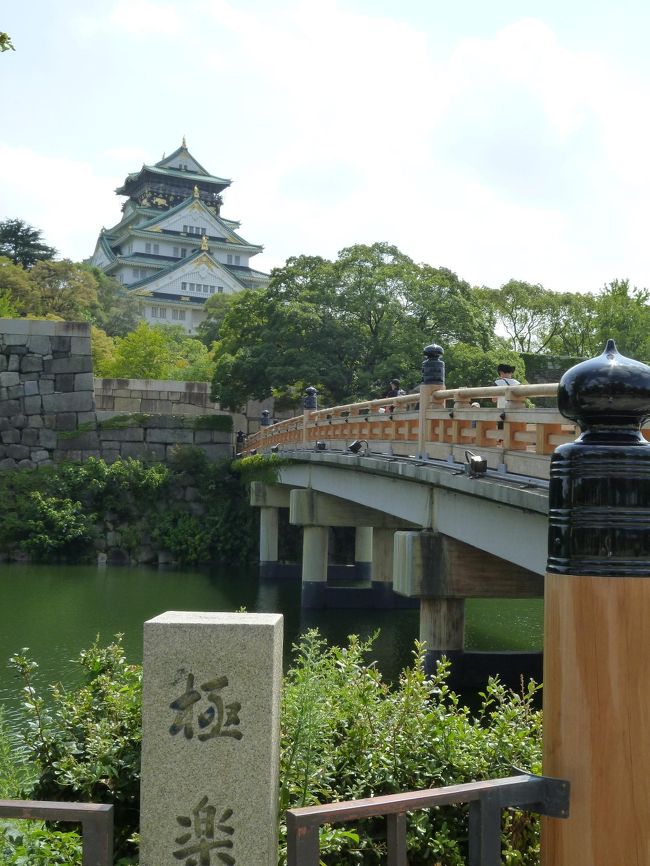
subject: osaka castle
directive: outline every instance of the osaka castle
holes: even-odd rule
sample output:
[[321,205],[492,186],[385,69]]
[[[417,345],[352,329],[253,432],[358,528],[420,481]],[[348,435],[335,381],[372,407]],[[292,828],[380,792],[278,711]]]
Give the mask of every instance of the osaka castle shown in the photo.
[[138,298],[142,317],[152,324],[179,324],[192,335],[205,316],[203,309],[206,299],[215,294],[232,294],[246,288],[262,287],[268,283],[268,275],[250,267],[250,260],[264,248],[244,240],[238,232],[240,223],[221,216],[222,192],[231,184],[230,180],[211,175],[190,153],[184,138],[180,148],[153,165],[143,165],[139,171],[129,174],[115,194],[128,197],[122,206],[122,219],[111,229],[102,229],[90,262],[123,284],[126,290]]

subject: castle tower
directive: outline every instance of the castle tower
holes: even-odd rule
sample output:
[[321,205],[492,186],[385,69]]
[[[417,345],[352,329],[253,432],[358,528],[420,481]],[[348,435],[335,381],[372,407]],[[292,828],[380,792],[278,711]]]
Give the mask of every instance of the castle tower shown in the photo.
[[231,294],[246,288],[263,287],[268,281],[268,275],[250,267],[250,259],[264,248],[250,243],[237,234],[240,223],[221,217],[222,193],[230,184],[230,180],[210,175],[190,153],[183,138],[183,144],[169,156],[152,165],[143,165],[139,171],[129,174],[116,194],[128,197],[122,206],[122,220],[113,227],[100,233],[91,263],[122,283],[126,290],[139,298],[143,318],[153,324],[180,324],[192,335],[205,316],[203,306],[208,297],[215,294]]

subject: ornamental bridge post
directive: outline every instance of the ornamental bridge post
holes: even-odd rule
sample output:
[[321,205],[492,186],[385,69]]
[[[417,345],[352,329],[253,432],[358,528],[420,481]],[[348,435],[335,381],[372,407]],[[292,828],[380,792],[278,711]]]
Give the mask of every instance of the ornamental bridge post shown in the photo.
[[544,774],[569,779],[571,786],[571,813],[565,822],[542,818],[542,866],[650,866],[650,447],[639,427],[650,414],[650,367],[620,355],[611,339],[602,355],[571,368],[560,380],[557,405],[564,416],[579,423],[582,433],[576,442],[559,446],[552,456],[549,498],[549,539],[545,599],[544,683]]

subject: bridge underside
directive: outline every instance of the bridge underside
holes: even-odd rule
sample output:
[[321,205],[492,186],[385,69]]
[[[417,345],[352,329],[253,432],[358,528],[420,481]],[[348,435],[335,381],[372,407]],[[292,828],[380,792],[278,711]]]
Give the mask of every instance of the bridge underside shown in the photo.
[[[420,609],[420,639],[427,642],[429,667],[443,654],[454,659],[454,680],[484,682],[486,673],[497,672],[516,681],[521,673],[541,676],[539,654],[474,654],[464,650],[464,611],[466,598],[542,598],[547,544],[547,492],[543,484],[536,488],[520,478],[472,479],[445,466],[414,464],[343,455],[302,455],[300,460],[280,468],[276,484],[252,484],[251,503],[261,508],[260,555],[262,574],[271,575],[283,572],[277,561],[279,509],[288,509],[290,523],[303,528],[302,602],[305,607],[388,607],[418,604]],[[328,559],[332,527],[353,527],[356,535],[354,576],[370,579],[355,587],[336,586]]]

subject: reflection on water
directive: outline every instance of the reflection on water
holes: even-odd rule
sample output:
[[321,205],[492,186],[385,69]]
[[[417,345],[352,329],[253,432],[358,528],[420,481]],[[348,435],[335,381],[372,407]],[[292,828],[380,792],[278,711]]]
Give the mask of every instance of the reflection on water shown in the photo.
[[[168,610],[234,611],[243,606],[250,612],[283,612],[285,619],[285,666],[289,658],[291,646],[307,628],[318,628],[330,643],[343,643],[351,632],[366,637],[380,630],[372,655],[384,675],[391,680],[410,662],[414,639],[418,636],[418,610],[301,610],[299,581],[259,582],[256,567],[217,567],[192,571],[162,570],[147,568],[99,568],[92,566],[0,565],[0,590],[3,603],[0,632],[0,696],[9,707],[15,704],[19,683],[5,664],[11,654],[26,646],[38,664],[41,684],[58,680],[73,685],[75,667],[71,661],[99,635],[103,643],[117,633],[123,633],[127,658],[138,663],[142,657],[142,622]],[[472,649],[540,649],[542,644],[542,600],[472,600],[467,603],[466,643]]]

